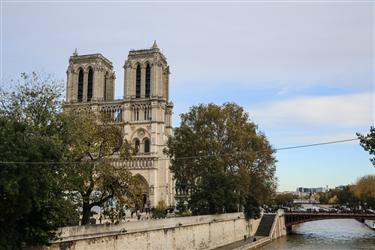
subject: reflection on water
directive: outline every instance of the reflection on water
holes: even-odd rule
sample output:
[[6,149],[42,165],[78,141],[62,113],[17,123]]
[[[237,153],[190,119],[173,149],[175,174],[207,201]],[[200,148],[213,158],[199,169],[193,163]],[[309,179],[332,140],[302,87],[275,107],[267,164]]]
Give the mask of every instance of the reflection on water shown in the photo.
[[293,227],[293,233],[285,237],[279,239],[262,248],[268,250],[273,249],[350,249],[375,249],[375,231],[370,229],[358,221],[349,219],[332,219],[330,220],[324,220],[304,223]]

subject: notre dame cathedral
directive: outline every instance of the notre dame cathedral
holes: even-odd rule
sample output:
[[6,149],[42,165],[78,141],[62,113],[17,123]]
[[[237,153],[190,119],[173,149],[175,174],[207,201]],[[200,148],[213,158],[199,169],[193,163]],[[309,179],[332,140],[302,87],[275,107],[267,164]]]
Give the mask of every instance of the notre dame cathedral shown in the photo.
[[163,201],[169,206],[175,205],[174,194],[174,182],[169,167],[170,161],[162,151],[167,145],[168,136],[172,135],[172,126],[171,122],[173,105],[169,100],[169,68],[166,58],[160,51],[155,41],[150,49],[131,50],[124,65],[124,98],[119,100],[114,100],[115,84],[115,75],[111,61],[100,54],[79,55],[76,50],[70,58],[67,72],[66,107],[72,107],[83,110],[90,109],[107,113],[112,116],[115,123],[120,124],[123,128],[126,140],[132,142],[138,154],[130,161],[113,161],[118,166],[128,168],[132,173],[140,178],[143,183],[142,189],[144,206],[156,206],[159,201]]

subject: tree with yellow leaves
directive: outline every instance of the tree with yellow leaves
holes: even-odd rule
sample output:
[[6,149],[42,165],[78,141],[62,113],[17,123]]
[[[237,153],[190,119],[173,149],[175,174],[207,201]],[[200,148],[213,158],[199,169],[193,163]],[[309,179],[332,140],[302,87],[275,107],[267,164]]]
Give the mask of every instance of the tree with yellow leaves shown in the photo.
[[368,175],[361,177],[352,188],[352,191],[357,198],[362,202],[362,204],[368,207],[375,208],[375,175]]

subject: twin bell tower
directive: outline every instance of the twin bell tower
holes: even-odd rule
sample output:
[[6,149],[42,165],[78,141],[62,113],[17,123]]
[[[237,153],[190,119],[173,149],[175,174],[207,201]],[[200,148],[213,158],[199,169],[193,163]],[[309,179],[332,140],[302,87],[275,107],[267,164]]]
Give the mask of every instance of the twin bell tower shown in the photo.
[[169,206],[175,206],[174,192],[174,181],[169,169],[170,159],[162,152],[167,146],[168,137],[172,134],[172,126],[171,122],[173,105],[169,100],[169,68],[166,57],[161,53],[155,41],[150,49],[130,50],[124,65],[124,90],[123,99],[115,100],[115,75],[112,62],[100,54],[78,55],[77,49],[70,58],[67,73],[66,101],[65,108],[75,108],[79,110],[86,110],[91,109],[111,115],[113,122],[122,126],[124,131],[124,139],[132,143],[138,153],[129,161],[114,160],[113,164],[126,168],[142,182],[143,207],[155,207],[159,201],[163,201]]

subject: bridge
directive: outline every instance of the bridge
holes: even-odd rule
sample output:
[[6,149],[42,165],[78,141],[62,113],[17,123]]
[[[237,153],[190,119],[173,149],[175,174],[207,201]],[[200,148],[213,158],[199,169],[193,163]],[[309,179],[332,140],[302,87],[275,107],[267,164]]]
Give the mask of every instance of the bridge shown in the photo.
[[375,220],[375,214],[363,213],[331,213],[311,212],[286,212],[284,213],[285,221],[285,225],[289,230],[294,225],[295,225],[306,222],[319,220],[334,219],[346,219],[371,220]]

